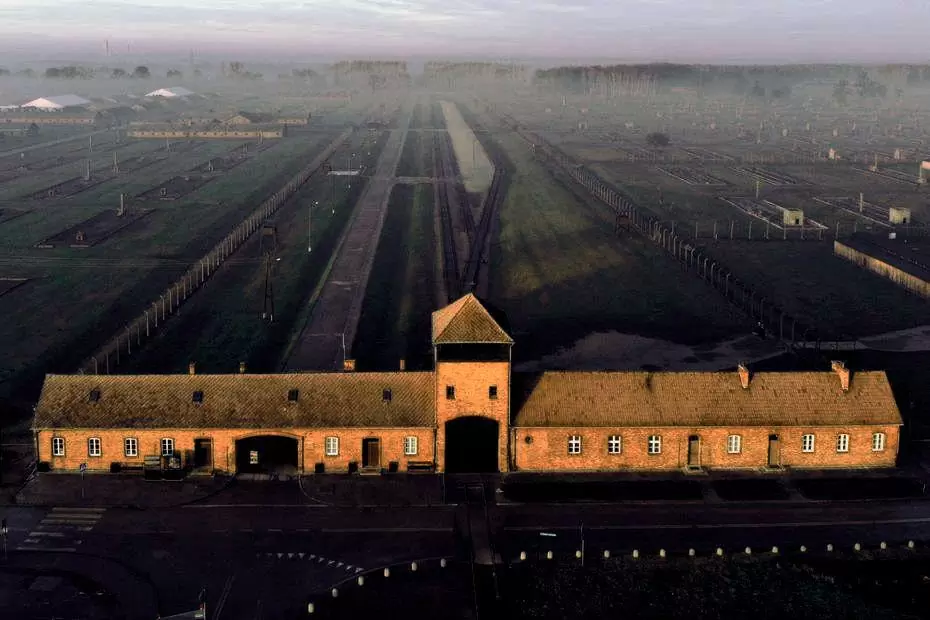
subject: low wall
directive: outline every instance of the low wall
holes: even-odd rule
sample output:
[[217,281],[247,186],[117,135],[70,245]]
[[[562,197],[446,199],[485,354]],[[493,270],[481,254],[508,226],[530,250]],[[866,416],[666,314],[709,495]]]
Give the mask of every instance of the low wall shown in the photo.
[[129,130],[126,135],[131,138],[189,139],[228,139],[251,138],[280,138],[284,137],[284,129],[279,130],[243,131],[185,131],[181,130],[171,131],[161,131]]

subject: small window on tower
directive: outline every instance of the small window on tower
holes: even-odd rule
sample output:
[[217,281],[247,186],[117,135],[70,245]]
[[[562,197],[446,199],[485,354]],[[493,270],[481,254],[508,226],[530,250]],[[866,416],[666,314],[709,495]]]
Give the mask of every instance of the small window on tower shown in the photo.
[[449,400],[454,400],[455,398],[455,387],[447,384],[446,389],[446,399]]
[[382,395],[382,399],[384,402],[388,402],[388,403],[392,401],[392,390],[390,389],[383,389]]
[[489,395],[489,399],[494,400],[496,400],[498,396],[498,392],[497,387],[496,385],[492,385],[490,386],[489,387],[488,393]]
[[197,403],[202,403],[203,401],[203,396],[204,396],[202,391],[194,391],[192,397],[192,402]]
[[90,402],[98,402],[100,398],[100,390],[98,389],[94,389],[90,391],[89,398]]
[[299,399],[299,390],[297,389],[290,389],[288,392],[288,401],[293,402],[297,402]]

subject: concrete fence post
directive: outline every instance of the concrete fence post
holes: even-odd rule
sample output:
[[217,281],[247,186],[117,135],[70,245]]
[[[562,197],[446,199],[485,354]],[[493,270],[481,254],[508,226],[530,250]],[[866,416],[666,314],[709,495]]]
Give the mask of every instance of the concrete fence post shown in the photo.
[[357,582],[359,586],[363,586],[365,582],[365,580],[364,576],[360,576],[357,578]]
[[909,540],[907,544],[908,549],[914,549],[915,547],[915,543],[913,540]]
[[441,558],[440,563],[440,567],[442,568],[446,568],[447,564],[447,562],[446,558]]
[[550,551],[547,551],[546,556],[547,560],[552,560],[553,558],[553,553],[550,549]]
[[310,614],[314,614],[315,612],[315,607],[314,603],[308,603],[307,610],[309,615]]
[[880,544],[880,549],[885,550],[887,549],[887,543],[883,541]]
[[525,561],[526,559],[526,553],[525,551],[521,551],[519,555],[520,562],[521,561]]
[[716,555],[719,556],[723,556],[723,549],[718,547],[716,550]]
[[832,552],[834,548],[833,545],[834,544],[827,544],[826,549],[828,552]]
[[331,593],[333,598],[337,598],[338,596],[338,589],[333,587]]
[[666,557],[666,550],[664,549],[660,549],[659,552],[659,557],[664,558]]
[[771,551],[773,554],[777,554],[779,553],[779,549],[777,546],[773,546]]
[[857,543],[854,544],[854,550],[858,552],[859,551],[861,551],[861,544],[857,542]]
[[412,562],[410,567],[412,572],[416,572],[418,567],[417,564],[417,562]]
[[695,549],[691,548],[688,551],[689,558],[690,557],[694,557],[696,552],[695,553]]
[[605,550],[603,553],[604,560],[605,559],[609,559],[610,557],[610,552],[609,550]]
[[807,549],[805,545],[801,545],[800,548],[800,552],[802,553],[806,553]]
[[632,553],[632,557],[635,559],[638,559],[639,557],[639,551],[635,549],[634,549]]
[[750,547],[747,546],[744,551],[746,555],[751,555],[752,552]]

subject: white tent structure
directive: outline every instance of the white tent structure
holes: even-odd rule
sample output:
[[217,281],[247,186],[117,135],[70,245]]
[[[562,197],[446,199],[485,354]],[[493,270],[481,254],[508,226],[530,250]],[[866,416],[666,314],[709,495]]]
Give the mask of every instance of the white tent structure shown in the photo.
[[91,104],[91,101],[76,95],[64,95],[39,98],[26,103],[22,104],[21,108],[28,108],[52,111],[59,110],[70,107],[85,107]]
[[171,87],[169,88],[164,88],[153,91],[147,94],[146,97],[184,98],[194,95],[195,93],[183,87]]

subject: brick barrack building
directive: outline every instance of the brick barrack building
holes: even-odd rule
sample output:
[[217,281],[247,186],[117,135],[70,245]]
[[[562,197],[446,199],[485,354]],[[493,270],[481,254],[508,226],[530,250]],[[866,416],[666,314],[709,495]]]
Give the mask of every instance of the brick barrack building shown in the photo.
[[642,471],[696,469],[837,468],[894,467],[902,420],[884,372],[852,372],[836,361],[830,371],[752,373],[741,365],[736,372],[565,372],[516,373],[511,370],[511,338],[487,309],[471,294],[432,314],[433,371],[380,372],[253,374],[203,375],[194,371],[179,375],[48,375],[35,411],[34,434],[42,469],[74,472],[83,462],[90,471],[112,471],[141,465],[146,457],[174,457],[184,467],[215,472],[290,470],[305,473],[360,471]]

